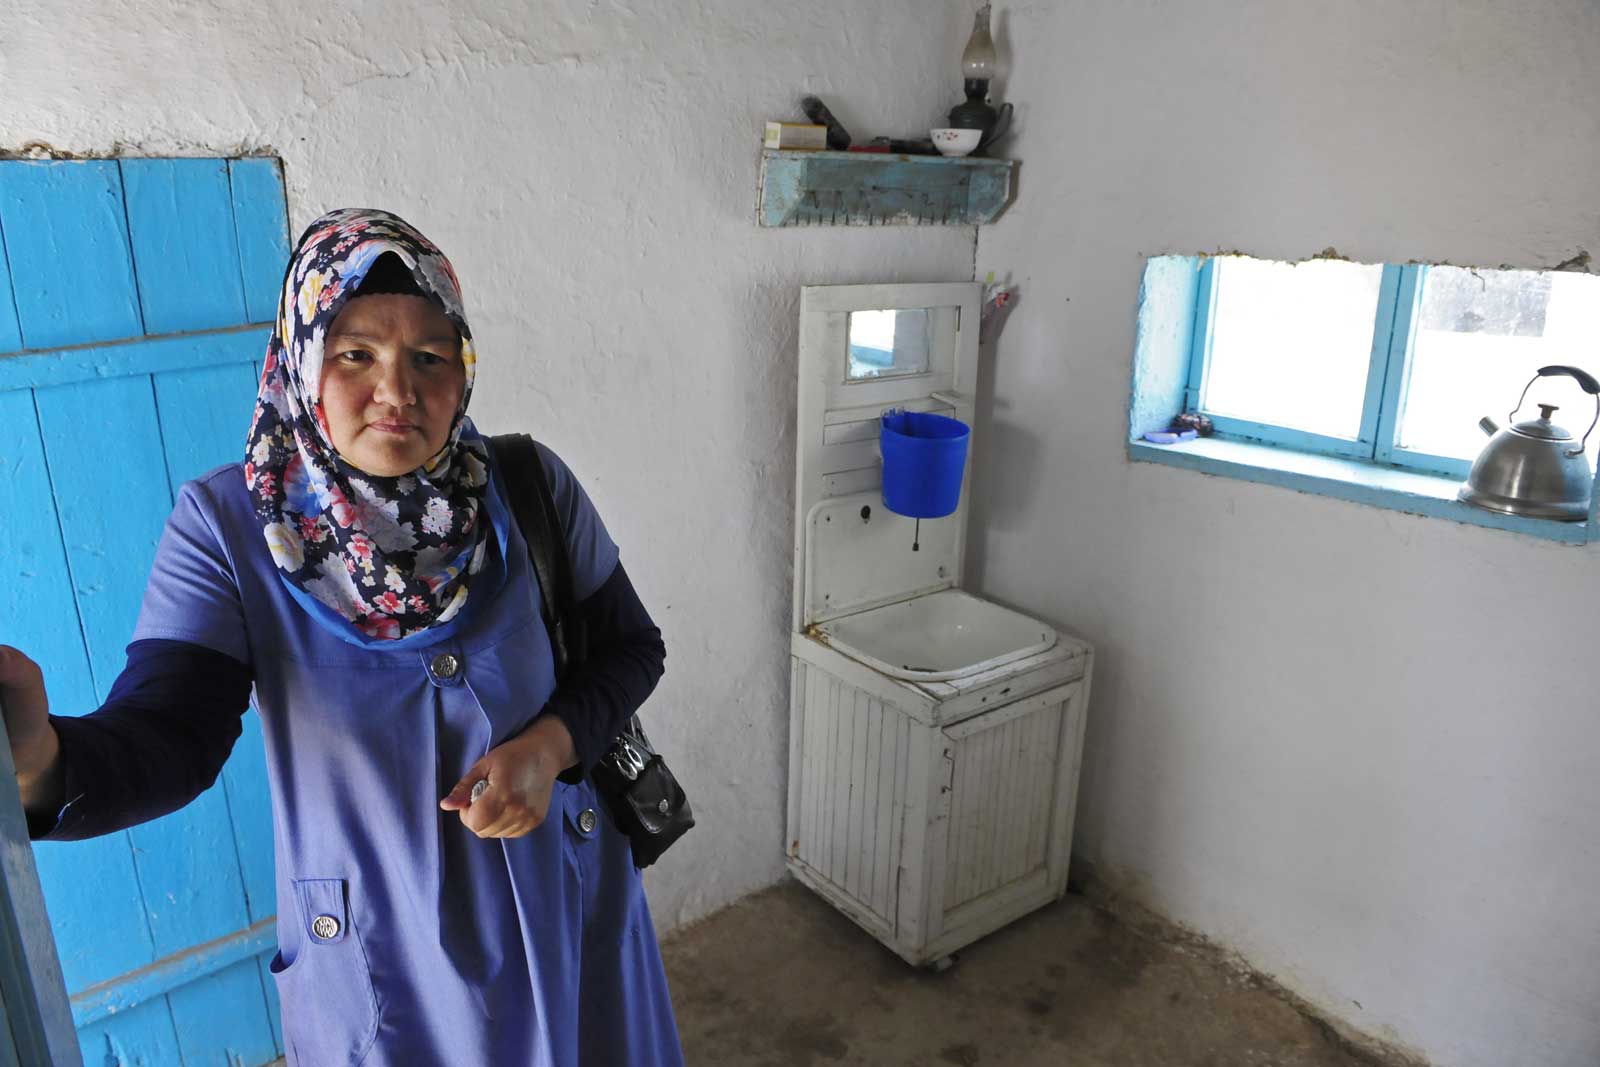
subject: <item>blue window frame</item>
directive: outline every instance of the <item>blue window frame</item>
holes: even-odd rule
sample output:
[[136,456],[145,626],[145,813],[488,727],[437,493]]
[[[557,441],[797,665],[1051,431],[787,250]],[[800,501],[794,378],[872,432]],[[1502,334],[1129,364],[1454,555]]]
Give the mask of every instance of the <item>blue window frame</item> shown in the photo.
[[1219,259],[1209,258],[1200,268],[1185,398],[1187,410],[1203,412],[1211,418],[1219,436],[1277,446],[1305,452],[1362,460],[1455,479],[1465,478],[1471,461],[1401,447],[1399,441],[1421,298],[1428,269],[1426,265],[1383,265],[1358,432],[1353,438],[1324,435],[1297,428],[1219,414],[1207,409],[1208,376],[1211,369],[1219,287]]
[[[1600,542],[1600,493],[1586,522],[1566,522],[1489,511],[1457,499],[1460,485],[1481,445],[1480,416],[1500,418],[1523,391],[1538,367],[1575,366],[1600,375],[1600,277],[1571,270],[1326,263],[1301,276],[1278,273],[1309,265],[1254,259],[1250,268],[1234,271],[1235,258],[1168,255],[1150,257],[1141,276],[1128,417],[1128,458],[1576,545]],[[1173,442],[1162,439],[1177,413],[1207,413],[1219,432],[1213,437]],[[1600,419],[1588,397],[1560,421],[1576,438]]]

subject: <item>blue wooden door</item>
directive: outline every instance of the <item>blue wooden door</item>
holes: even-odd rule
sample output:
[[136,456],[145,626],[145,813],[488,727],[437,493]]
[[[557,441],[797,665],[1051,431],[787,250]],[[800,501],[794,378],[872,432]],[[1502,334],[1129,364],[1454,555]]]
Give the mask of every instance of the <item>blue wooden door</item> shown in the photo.
[[[0,640],[21,648],[42,664],[54,713],[80,715],[102,703],[123,662],[154,551],[177,486],[214,466],[239,459],[288,248],[281,172],[276,159],[251,159],[0,161]],[[84,842],[38,844],[36,857],[86,1065],[257,1067],[281,1055],[275,988],[266,967],[275,944],[271,814],[259,722],[253,710],[217,784],[181,811],[124,832]]]

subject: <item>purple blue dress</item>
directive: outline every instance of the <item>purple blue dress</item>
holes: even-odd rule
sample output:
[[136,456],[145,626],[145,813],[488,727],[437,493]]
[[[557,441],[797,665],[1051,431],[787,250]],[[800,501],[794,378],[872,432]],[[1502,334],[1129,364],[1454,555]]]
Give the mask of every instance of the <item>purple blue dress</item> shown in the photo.
[[[531,723],[555,688],[551,652],[524,543],[492,474],[485,504],[494,529],[474,595],[459,616],[402,640],[371,639],[284,581],[261,532],[241,466],[233,463],[185,485],[160,543],[134,638],[196,643],[250,665],[265,744],[274,815],[279,949],[270,966],[279,991],[287,1059],[293,1067],[475,1065],[530,1067],[669,1067],[683,1062],[649,909],[625,837],[616,830],[588,780],[556,783],[548,820],[522,838],[479,839],[437,803],[478,758]],[[598,589],[617,565],[617,550],[581,487],[560,460],[546,452],[546,470],[564,514],[579,599]]]

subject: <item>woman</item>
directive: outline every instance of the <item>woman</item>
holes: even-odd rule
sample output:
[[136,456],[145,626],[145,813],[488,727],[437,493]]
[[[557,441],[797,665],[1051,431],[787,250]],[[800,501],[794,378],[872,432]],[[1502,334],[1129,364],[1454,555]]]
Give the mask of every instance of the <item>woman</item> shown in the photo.
[[243,460],[186,483],[160,542],[126,667],[101,710],[81,718],[49,716],[39,668],[18,650],[0,647],[0,692],[32,835],[67,840],[112,832],[179,808],[212,784],[236,738],[251,689],[264,732],[274,812],[279,951],[272,962],[291,1065],[676,1065],[682,1060],[651,920],[629,849],[584,775],[659,679],[665,650],[586,494],[559,458],[541,451],[565,529],[590,647],[583,667],[558,692],[534,577],[490,450],[466,415],[476,360],[454,273],[440,251],[403,220],[381,211],[342,209],[315,221],[292,255]]

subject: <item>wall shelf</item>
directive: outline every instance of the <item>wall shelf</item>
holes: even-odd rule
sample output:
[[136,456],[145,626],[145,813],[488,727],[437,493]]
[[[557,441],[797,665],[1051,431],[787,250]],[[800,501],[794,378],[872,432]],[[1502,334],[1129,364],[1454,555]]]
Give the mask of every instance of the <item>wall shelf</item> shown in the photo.
[[757,223],[766,227],[832,225],[976,225],[994,220],[1008,204],[1016,161],[982,158],[763,149]]

